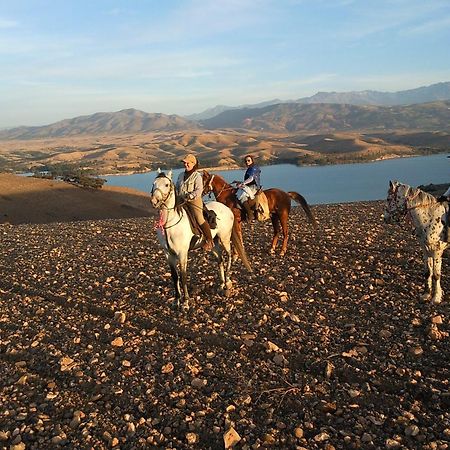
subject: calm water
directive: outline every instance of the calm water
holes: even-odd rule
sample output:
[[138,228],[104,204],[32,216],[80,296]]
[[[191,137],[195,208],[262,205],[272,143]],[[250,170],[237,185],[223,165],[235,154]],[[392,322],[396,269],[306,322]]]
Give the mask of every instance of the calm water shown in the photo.
[[[397,180],[413,186],[444,183],[450,182],[450,159],[444,154],[422,157],[403,158],[360,164],[352,164],[306,167],[301,167],[290,165],[262,166],[262,183],[264,188],[277,187],[286,191],[295,191],[303,195],[310,204],[338,203],[385,199],[387,191],[389,180]],[[105,177],[108,185],[130,187],[146,192],[150,192],[156,171],[143,174],[109,176]],[[245,169],[239,170],[215,171],[229,182],[242,179]],[[174,173],[174,180],[183,169],[176,169]]]

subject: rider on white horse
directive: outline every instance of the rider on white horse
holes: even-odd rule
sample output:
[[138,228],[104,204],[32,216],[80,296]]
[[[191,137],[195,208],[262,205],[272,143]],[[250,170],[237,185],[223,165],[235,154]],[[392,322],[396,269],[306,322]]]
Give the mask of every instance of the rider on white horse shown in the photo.
[[244,177],[244,181],[241,183],[236,181],[238,188],[236,196],[241,204],[245,209],[248,220],[254,219],[255,195],[261,187],[260,177],[261,171],[259,167],[254,162],[252,155],[247,155],[244,160],[247,167]]
[[194,154],[189,154],[182,160],[186,170],[180,174],[177,181],[176,186],[178,194],[185,202],[185,204],[195,218],[202,231],[205,238],[203,249],[207,251],[211,251],[214,245],[209,224],[205,219],[203,215],[203,202],[202,198],[203,186],[203,181],[202,174],[198,170],[198,161]]

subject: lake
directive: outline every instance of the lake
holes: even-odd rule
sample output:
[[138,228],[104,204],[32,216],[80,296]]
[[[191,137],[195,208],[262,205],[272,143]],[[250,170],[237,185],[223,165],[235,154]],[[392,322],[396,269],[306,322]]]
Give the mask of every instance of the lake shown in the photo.
[[[431,156],[392,159],[368,163],[319,166],[298,166],[286,164],[282,165],[262,166],[262,183],[264,188],[277,187],[286,191],[295,191],[303,195],[310,204],[342,203],[359,201],[380,200],[386,198],[389,180],[397,180],[413,186],[432,184],[450,183],[450,160],[445,153]],[[106,176],[107,185],[129,187],[146,192],[150,192],[156,172],[149,172],[140,174]],[[245,169],[235,170],[214,171],[222,176],[229,182],[242,179]],[[183,169],[174,170],[174,180]]]

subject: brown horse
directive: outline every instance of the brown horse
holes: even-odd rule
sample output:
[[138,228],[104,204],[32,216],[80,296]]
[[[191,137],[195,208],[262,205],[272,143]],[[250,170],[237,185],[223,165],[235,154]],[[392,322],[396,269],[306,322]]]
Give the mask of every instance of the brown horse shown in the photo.
[[[263,190],[267,198],[271,221],[273,226],[274,233],[271,245],[270,253],[274,254],[279,237],[282,229],[283,235],[283,241],[280,255],[284,256],[287,250],[288,234],[288,220],[291,207],[291,198],[301,205],[311,223],[316,227],[317,225],[316,221],[305,198],[297,192],[286,192],[276,188]],[[242,238],[242,223],[244,220],[243,213],[239,206],[239,202],[236,196],[237,189],[230,185],[220,176],[216,174],[211,174],[204,170],[203,173],[204,195],[213,192],[216,200],[228,206],[232,211],[235,217],[234,227]]]

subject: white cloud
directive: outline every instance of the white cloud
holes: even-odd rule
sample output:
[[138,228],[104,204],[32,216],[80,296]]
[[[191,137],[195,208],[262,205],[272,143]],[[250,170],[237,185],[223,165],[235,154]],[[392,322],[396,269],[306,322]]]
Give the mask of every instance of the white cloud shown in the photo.
[[228,0],[224,1],[210,0],[191,0],[180,4],[179,8],[171,11],[164,21],[155,23],[136,33],[141,40],[147,42],[155,42],[192,41],[196,39],[204,38],[232,32],[241,29],[248,31],[248,29],[257,26],[261,26],[269,21],[272,0]]
[[448,31],[450,27],[450,16],[445,17],[433,20],[429,20],[421,24],[416,26],[412,26],[403,30],[401,34],[406,35],[432,34],[433,34],[442,30]]
[[207,51],[169,52],[155,53],[118,54],[109,56],[92,57],[76,60],[72,58],[68,61],[50,65],[34,66],[32,75],[36,78],[46,77],[84,80],[88,79],[93,80],[112,80],[122,79],[135,80],[144,79],[191,78],[211,76],[215,71],[234,66],[240,62],[236,59],[230,58],[224,55],[220,57]]
[[0,29],[9,29],[18,27],[18,22],[11,20],[0,18]]

